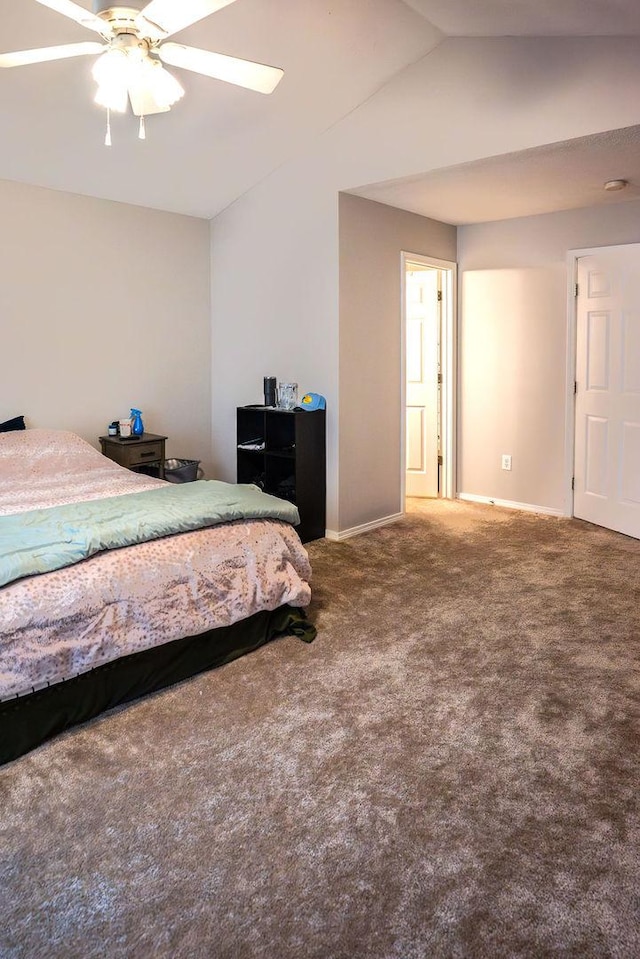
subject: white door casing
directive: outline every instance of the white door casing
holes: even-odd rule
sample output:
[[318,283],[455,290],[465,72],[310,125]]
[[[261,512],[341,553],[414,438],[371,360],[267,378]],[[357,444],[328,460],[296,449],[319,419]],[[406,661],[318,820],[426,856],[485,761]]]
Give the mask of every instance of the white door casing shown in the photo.
[[439,492],[438,471],[438,459],[440,443],[440,407],[439,398],[441,288],[440,271],[408,262],[405,287],[406,307],[406,495],[418,497],[437,497]]
[[574,516],[640,539],[640,243],[627,246],[600,250],[578,258],[576,328],[576,380],[574,482]]

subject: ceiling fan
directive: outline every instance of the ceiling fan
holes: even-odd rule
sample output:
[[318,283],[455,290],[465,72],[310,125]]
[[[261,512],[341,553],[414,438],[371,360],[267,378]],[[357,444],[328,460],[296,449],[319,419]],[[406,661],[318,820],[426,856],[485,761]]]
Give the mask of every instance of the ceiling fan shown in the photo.
[[121,4],[116,0],[93,0],[93,12],[70,0],[35,0],[101,35],[103,42],[85,42],[0,54],[0,67],[12,67],[74,57],[99,55],[92,72],[98,86],[95,102],[107,109],[107,145],[111,144],[109,115],[111,111],[124,113],[129,101],[133,114],[140,118],[140,137],[144,138],[144,117],[169,111],[185,92],[174,76],[163,66],[167,64],[267,94],[273,92],[283,75],[282,69],[168,41],[168,37],[230,4],[235,0],[152,0],[145,5],[134,0]]

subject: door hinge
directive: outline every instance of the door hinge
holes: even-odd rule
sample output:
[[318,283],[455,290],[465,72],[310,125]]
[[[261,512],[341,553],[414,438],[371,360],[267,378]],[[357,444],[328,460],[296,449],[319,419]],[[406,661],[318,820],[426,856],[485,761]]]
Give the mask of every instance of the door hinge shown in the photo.
[[439,454],[438,457],[438,465],[441,466],[443,465],[443,458],[442,454]]
[[439,290],[437,292],[437,298],[438,302],[441,302],[442,300],[442,292],[443,291]]
[[437,375],[437,384],[440,385],[442,384],[442,374],[440,371]]
[[578,297],[579,293],[579,288],[578,283],[575,284],[574,295],[576,297]]
[[574,381],[574,394],[578,394],[577,393],[578,386],[577,381]]
[[571,484],[571,489],[574,490],[575,490],[575,477],[572,477]]

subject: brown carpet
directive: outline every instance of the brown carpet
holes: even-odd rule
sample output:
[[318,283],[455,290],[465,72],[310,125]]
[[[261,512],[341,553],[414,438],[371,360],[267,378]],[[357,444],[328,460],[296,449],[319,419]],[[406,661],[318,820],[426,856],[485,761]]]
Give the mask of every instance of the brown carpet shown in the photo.
[[447,502],[424,504],[400,523],[339,544],[322,541],[309,545],[316,575],[313,612],[320,634],[310,647],[292,638],[280,640],[239,661],[100,718],[0,770],[0,954],[3,958],[292,959],[427,959],[431,957],[640,957],[640,788],[638,755],[640,724],[640,542],[582,523]]

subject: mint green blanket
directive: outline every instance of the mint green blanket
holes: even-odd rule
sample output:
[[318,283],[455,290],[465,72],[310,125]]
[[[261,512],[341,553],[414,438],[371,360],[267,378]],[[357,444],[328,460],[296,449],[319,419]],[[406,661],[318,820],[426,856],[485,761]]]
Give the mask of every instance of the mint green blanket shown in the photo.
[[132,545],[170,535],[241,519],[269,518],[282,520],[295,525],[299,522],[298,510],[293,504],[262,492],[253,485],[234,485],[211,480],[182,484],[173,484],[135,493],[37,510],[0,517],[0,586],[30,575],[52,571],[78,562],[104,550]]

